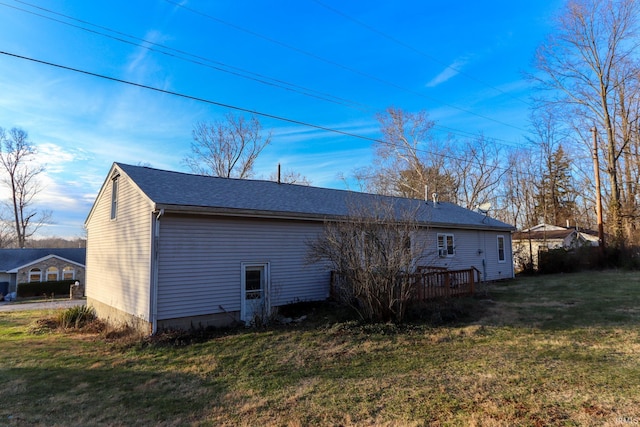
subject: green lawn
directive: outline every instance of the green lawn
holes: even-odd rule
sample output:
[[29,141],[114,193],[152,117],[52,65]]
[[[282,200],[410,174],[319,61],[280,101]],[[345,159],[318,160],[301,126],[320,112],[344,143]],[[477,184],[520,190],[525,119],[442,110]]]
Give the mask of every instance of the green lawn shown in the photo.
[[51,316],[52,312],[0,313],[0,425],[18,426],[47,425],[168,425],[272,425],[295,426],[318,425],[533,425],[638,425],[640,419],[640,273],[612,272],[588,273],[528,278],[486,286],[486,298],[464,302],[476,314],[463,323],[435,327],[426,325],[359,325],[354,322],[329,322],[321,309],[309,313],[309,321],[300,325],[258,330],[229,331],[208,339],[178,344],[179,339],[129,344],[105,339],[103,334],[50,332],[34,334],[33,319]]

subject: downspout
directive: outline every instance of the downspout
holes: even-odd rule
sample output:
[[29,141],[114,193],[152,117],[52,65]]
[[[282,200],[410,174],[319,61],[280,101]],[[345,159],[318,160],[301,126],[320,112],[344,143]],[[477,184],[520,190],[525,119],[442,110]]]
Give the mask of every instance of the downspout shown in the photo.
[[157,333],[157,307],[158,285],[158,272],[159,268],[158,265],[159,249],[158,251],[160,232],[160,219],[164,214],[164,208],[159,211],[155,212],[154,225],[153,223],[152,262],[151,298],[151,317],[152,329],[151,334],[154,335]]

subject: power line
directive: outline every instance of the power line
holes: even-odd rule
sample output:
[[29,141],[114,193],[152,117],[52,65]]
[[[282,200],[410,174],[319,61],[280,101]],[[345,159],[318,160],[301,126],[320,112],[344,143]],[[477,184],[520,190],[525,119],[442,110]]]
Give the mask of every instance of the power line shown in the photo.
[[114,77],[88,71],[72,67],[37,59],[0,50],[0,54],[17,58],[57,68],[75,72],[112,81],[161,93],[195,101],[252,114],[259,116],[317,129],[340,134],[374,142],[378,141],[377,139],[330,128],[272,114],[211,100],[199,97],[159,88]]
[[[0,4],[10,8],[61,24],[116,41],[141,48],[170,57],[254,81],[270,86],[278,87],[282,89],[299,93],[303,95],[357,109],[361,111],[370,112],[375,111],[371,106],[294,84],[283,80],[270,77],[198,55],[131,35],[114,29],[70,16],[21,0],[14,1],[57,16],[97,28],[118,35],[116,36],[67,22],[38,13],[1,2]],[[434,127],[462,137],[477,137],[477,134],[437,124]],[[518,142],[492,137],[491,141],[508,146],[520,146]],[[123,37],[142,42],[138,43],[121,38]],[[179,55],[184,55],[193,59],[186,58]]]
[[[104,30],[114,34],[144,43],[138,43],[88,28],[77,25],[21,8],[0,2],[1,5],[52,21],[120,42],[138,47],[167,56],[226,73],[267,85],[278,87],[282,89],[299,93],[303,95],[362,110],[367,106],[360,103],[281,80],[247,70],[207,58],[131,35],[67,15],[19,0],[13,0],[19,3],[59,16]],[[179,55],[184,55],[193,59],[186,58]]]
[[[251,114],[258,116],[298,125],[355,138],[371,142],[392,146],[401,147],[401,145],[392,143],[375,138],[357,134],[307,122],[234,105],[211,100],[151,86],[122,79],[76,68],[0,50],[0,54],[56,68],[74,72],[115,82],[156,92],[181,98]],[[509,169],[496,164],[492,165],[468,160],[453,156],[440,153],[436,153],[422,149],[416,149],[417,152],[433,155],[437,155],[454,160],[463,161],[480,166],[486,166],[507,172]]]
[[514,125],[453,105],[408,88],[340,63],[320,56],[313,53],[280,41],[216,17],[196,9],[174,0],[164,0],[168,3],[185,10],[236,30],[264,40],[298,53],[326,63],[377,82],[390,86],[394,88],[429,100],[459,111],[487,120],[524,132],[527,131]]
[[532,106],[530,103],[512,95],[494,86],[479,79],[474,76],[444,62],[411,45],[388,34],[341,11],[319,0],[311,0],[319,5],[332,12],[372,32],[424,57],[434,62],[467,78],[496,91],[513,99],[523,103],[528,106]]

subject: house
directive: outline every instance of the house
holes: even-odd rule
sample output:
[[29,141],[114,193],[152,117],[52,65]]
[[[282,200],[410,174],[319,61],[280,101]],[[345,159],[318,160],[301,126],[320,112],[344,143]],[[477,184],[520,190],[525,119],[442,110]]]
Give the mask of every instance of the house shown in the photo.
[[448,203],[386,197],[355,192],[256,180],[243,180],[202,176],[114,163],[103,184],[85,222],[87,233],[87,303],[95,308],[98,316],[111,322],[125,322],[148,333],[171,327],[183,328],[227,324],[237,321],[250,322],[261,308],[271,308],[297,301],[326,299],[329,295],[330,273],[325,266],[307,263],[308,243],[322,232],[326,220],[345,218],[354,204],[366,206],[383,199],[398,206],[416,210],[416,220],[423,224],[430,243],[428,256],[434,265],[453,269],[476,267],[486,281],[513,277],[511,226],[476,212]]
[[537,269],[539,252],[557,248],[571,249],[586,246],[597,246],[599,245],[597,232],[593,231],[576,228],[557,226],[543,223],[521,231],[513,233],[513,255],[516,271],[524,270],[527,265],[531,263],[532,268]]
[[86,252],[85,248],[25,248],[21,249],[0,249],[0,293],[6,295],[17,291],[17,284],[22,283],[64,280],[76,280],[84,284],[85,274],[85,262]]

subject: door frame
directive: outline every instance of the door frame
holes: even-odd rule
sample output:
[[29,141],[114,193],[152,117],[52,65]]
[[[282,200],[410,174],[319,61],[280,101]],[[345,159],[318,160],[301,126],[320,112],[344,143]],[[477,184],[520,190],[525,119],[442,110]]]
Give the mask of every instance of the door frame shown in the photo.
[[269,296],[270,284],[270,263],[262,261],[260,262],[241,262],[241,307],[240,318],[242,321],[249,322],[254,319],[247,319],[246,296],[246,272],[248,268],[262,268],[264,273],[264,286],[263,293],[265,314],[269,313],[270,309],[270,300]]

